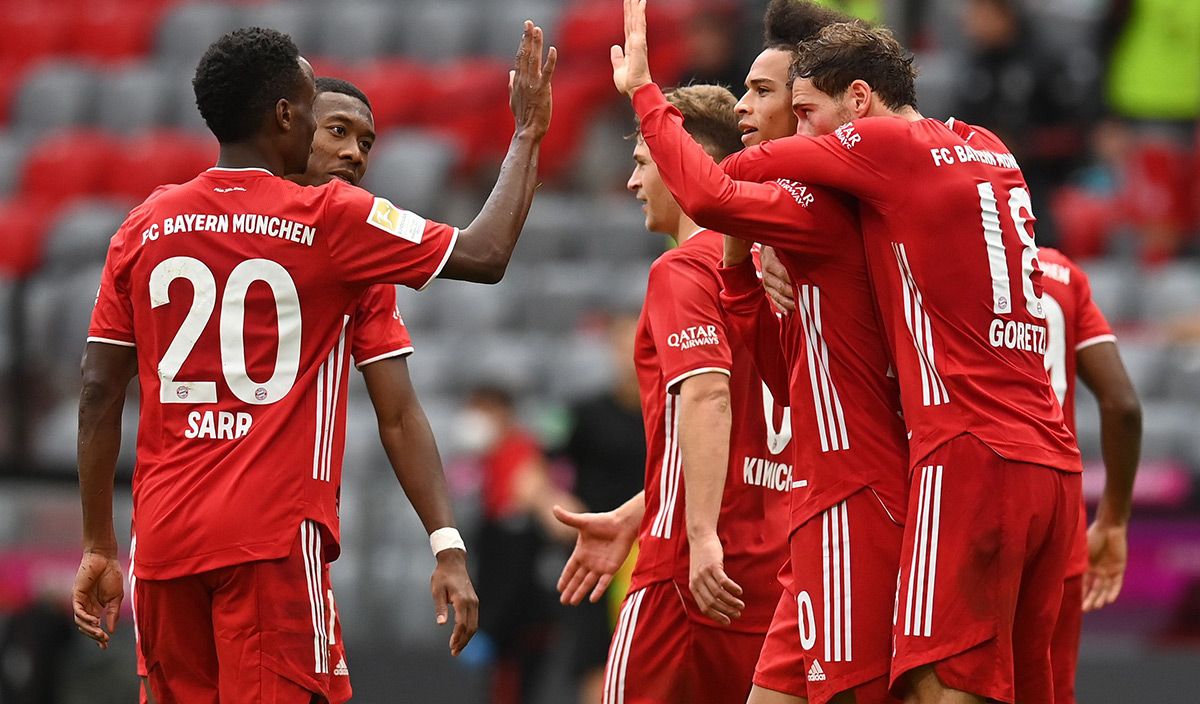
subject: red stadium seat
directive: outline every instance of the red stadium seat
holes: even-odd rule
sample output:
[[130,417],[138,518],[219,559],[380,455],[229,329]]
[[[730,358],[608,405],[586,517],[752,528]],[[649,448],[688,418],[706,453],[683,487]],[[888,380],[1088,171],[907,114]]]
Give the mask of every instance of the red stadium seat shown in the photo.
[[53,203],[34,197],[21,197],[6,201],[0,201],[0,241],[5,243],[0,249],[0,275],[9,278],[21,278],[33,272],[39,266],[44,240],[55,211]]
[[4,9],[0,16],[0,58],[28,60],[62,52],[67,46],[67,32],[73,21],[69,6],[57,3],[40,3],[23,3]]
[[141,201],[159,185],[186,182],[216,163],[218,148],[214,139],[188,132],[168,131],[156,131],[143,134],[121,142],[114,160],[109,167],[103,190],[111,194]]
[[429,100],[434,85],[433,72],[427,65],[404,59],[388,59],[355,68],[343,74],[317,74],[322,75],[332,75],[349,80],[363,90],[370,100],[377,130],[420,122],[424,113],[432,109]]
[[28,60],[16,58],[0,58],[0,124],[7,123],[13,98],[18,92],[23,83],[29,68],[32,64]]
[[74,17],[71,24],[67,48],[76,55],[107,61],[125,59],[147,54],[151,48],[154,30],[160,17],[160,12],[157,6],[144,3],[107,0],[89,4],[87,8]]
[[501,60],[488,58],[475,58],[436,67],[430,74],[431,82],[426,101],[420,106],[419,123],[435,131],[452,136],[463,146],[464,158],[459,166],[468,171],[480,164],[503,154],[513,131],[513,119],[508,107],[508,90],[507,86],[509,63]]
[[93,129],[58,133],[36,144],[29,153],[24,164],[20,190],[22,194],[37,196],[57,202],[76,196],[100,192],[105,173],[111,170],[117,149],[117,144],[111,136]]

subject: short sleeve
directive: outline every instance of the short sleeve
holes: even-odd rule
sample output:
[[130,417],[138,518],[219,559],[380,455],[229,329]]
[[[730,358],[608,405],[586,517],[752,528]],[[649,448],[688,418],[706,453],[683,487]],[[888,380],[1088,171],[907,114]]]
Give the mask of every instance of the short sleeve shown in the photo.
[[732,367],[730,342],[720,305],[720,282],[714,268],[694,259],[671,254],[661,259],[651,269],[647,291],[646,310],[667,391],[678,394],[678,385],[689,377],[708,372],[730,374]]
[[358,369],[384,359],[405,356],[413,352],[413,343],[397,307],[395,287],[389,284],[377,284],[368,288],[359,299],[352,319],[353,335],[351,343],[351,352]]
[[458,229],[425,218],[396,206],[386,199],[336,180],[322,187],[326,190],[322,224],[334,266],[343,280],[352,284],[394,283],[417,289],[423,288],[438,275],[448,259],[458,235]]
[[1089,281],[1085,273],[1077,267],[1073,267],[1072,278],[1078,290],[1078,294],[1076,329],[1076,351],[1104,342],[1114,342],[1116,338],[1109,323],[1093,299]]
[[89,327],[87,341],[105,343],[131,347],[135,345],[132,302],[130,296],[126,266],[124,229],[122,229],[111,239]]

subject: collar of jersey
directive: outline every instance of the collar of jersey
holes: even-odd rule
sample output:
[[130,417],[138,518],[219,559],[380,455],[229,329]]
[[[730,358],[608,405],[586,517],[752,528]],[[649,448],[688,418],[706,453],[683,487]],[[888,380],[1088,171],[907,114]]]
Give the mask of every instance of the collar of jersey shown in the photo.
[[236,173],[259,172],[271,176],[275,175],[270,172],[270,171],[260,167],[249,167],[239,168],[214,166],[207,169],[205,173],[211,173],[215,172],[220,173]]
[[690,242],[698,235],[703,232],[708,231],[708,228],[699,227],[690,234],[681,242],[679,246],[683,246]]

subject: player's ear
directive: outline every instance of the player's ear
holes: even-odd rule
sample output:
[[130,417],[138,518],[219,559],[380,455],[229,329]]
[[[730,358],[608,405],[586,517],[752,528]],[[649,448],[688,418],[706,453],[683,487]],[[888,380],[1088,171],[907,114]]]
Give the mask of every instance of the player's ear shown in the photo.
[[294,114],[293,106],[286,98],[282,98],[276,102],[274,118],[277,126],[281,132],[289,132],[293,126]]
[[874,101],[878,99],[874,94],[869,84],[861,79],[855,79],[847,89],[847,96],[849,100],[849,106],[856,119],[867,115],[870,111],[873,105]]

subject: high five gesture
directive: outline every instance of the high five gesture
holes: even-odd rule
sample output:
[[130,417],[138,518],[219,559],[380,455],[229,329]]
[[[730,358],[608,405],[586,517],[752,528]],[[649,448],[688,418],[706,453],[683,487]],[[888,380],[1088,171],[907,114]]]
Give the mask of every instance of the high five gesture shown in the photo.
[[610,50],[610,58],[613,68],[613,79],[618,91],[630,97],[641,87],[652,82],[648,65],[648,54],[646,32],[646,0],[623,0],[625,44],[623,48],[614,44]]

